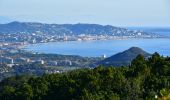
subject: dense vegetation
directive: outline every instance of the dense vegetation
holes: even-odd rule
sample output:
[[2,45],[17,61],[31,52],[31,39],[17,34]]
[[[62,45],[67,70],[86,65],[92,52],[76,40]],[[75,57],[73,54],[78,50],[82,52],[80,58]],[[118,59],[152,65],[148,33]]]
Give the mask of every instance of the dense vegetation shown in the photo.
[[158,53],[154,53],[150,58],[146,59],[141,55],[138,56],[132,61],[131,66],[125,67],[104,67],[100,66],[96,68],[92,69],[83,69],[72,71],[67,73],[57,74],[43,75],[42,77],[28,76],[18,76],[5,79],[0,82],[0,100],[95,100],[100,100],[104,99],[109,100],[135,100],[150,99],[154,100],[156,94],[158,97],[158,99],[168,99],[170,91],[170,57],[161,57]]

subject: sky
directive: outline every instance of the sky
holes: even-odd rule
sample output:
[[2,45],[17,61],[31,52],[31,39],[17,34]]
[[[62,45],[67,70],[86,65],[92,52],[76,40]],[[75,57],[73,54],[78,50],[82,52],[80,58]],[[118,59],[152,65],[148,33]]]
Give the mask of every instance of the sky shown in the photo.
[[148,26],[169,27],[170,25],[170,0],[0,0],[0,23],[3,23],[11,21],[32,22],[52,23],[61,24],[70,24],[81,23],[100,24],[104,25],[125,26]]

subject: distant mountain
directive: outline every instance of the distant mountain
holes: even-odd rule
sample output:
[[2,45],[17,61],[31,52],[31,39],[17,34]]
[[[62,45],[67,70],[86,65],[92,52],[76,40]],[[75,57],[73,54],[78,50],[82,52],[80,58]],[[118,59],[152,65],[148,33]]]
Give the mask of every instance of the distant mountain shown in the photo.
[[129,65],[131,61],[139,55],[140,54],[145,56],[143,57],[148,57],[152,55],[148,53],[140,48],[136,47],[133,47],[129,49],[120,53],[114,55],[110,57],[105,59],[97,64],[101,65],[110,66],[110,65],[115,66],[120,66]]
[[34,33],[39,33],[50,34],[55,35],[53,34],[61,35],[65,34],[66,35],[78,35],[82,34],[97,35],[102,35],[119,36],[134,36],[138,37],[147,36],[157,36],[156,34],[139,31],[136,31],[123,28],[116,27],[108,25],[102,26],[104,25],[92,24],[46,24],[40,23],[22,22],[10,22],[12,23],[4,24],[0,24],[0,33]]

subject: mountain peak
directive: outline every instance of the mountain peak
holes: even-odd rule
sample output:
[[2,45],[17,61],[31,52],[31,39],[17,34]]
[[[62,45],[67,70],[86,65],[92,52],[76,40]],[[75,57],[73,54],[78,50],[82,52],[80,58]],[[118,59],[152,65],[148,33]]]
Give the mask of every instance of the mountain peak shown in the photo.
[[14,21],[9,23],[7,24],[20,24],[20,22],[16,21]]
[[129,48],[129,49],[124,51],[124,53],[129,53],[127,52],[135,54],[140,54],[144,55],[148,53],[147,52],[138,47],[133,47]]
[[143,50],[141,48],[137,47],[132,47],[127,50],[133,50],[131,51],[136,50]]
[[98,64],[104,65],[111,66],[109,65],[116,66],[120,66],[129,65],[131,61],[135,58],[140,54],[144,56],[145,57],[147,57],[151,55],[152,54],[150,54],[138,47],[133,47],[129,48],[129,49],[114,55],[110,57],[105,59]]

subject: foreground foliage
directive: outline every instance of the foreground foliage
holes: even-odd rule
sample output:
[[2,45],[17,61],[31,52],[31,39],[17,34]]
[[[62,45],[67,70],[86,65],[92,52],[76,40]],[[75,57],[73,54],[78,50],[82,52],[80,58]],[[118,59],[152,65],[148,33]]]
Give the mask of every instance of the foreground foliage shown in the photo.
[[141,55],[137,56],[132,62],[130,67],[104,67],[100,66],[96,68],[92,69],[83,69],[72,71],[67,73],[57,74],[43,75],[42,77],[24,76],[18,76],[5,79],[0,83],[0,100],[104,100],[102,99],[109,100],[143,100],[141,99],[150,100],[154,100],[155,98],[160,99],[169,99],[170,95],[170,57],[162,57],[156,52],[152,57],[146,59]]

